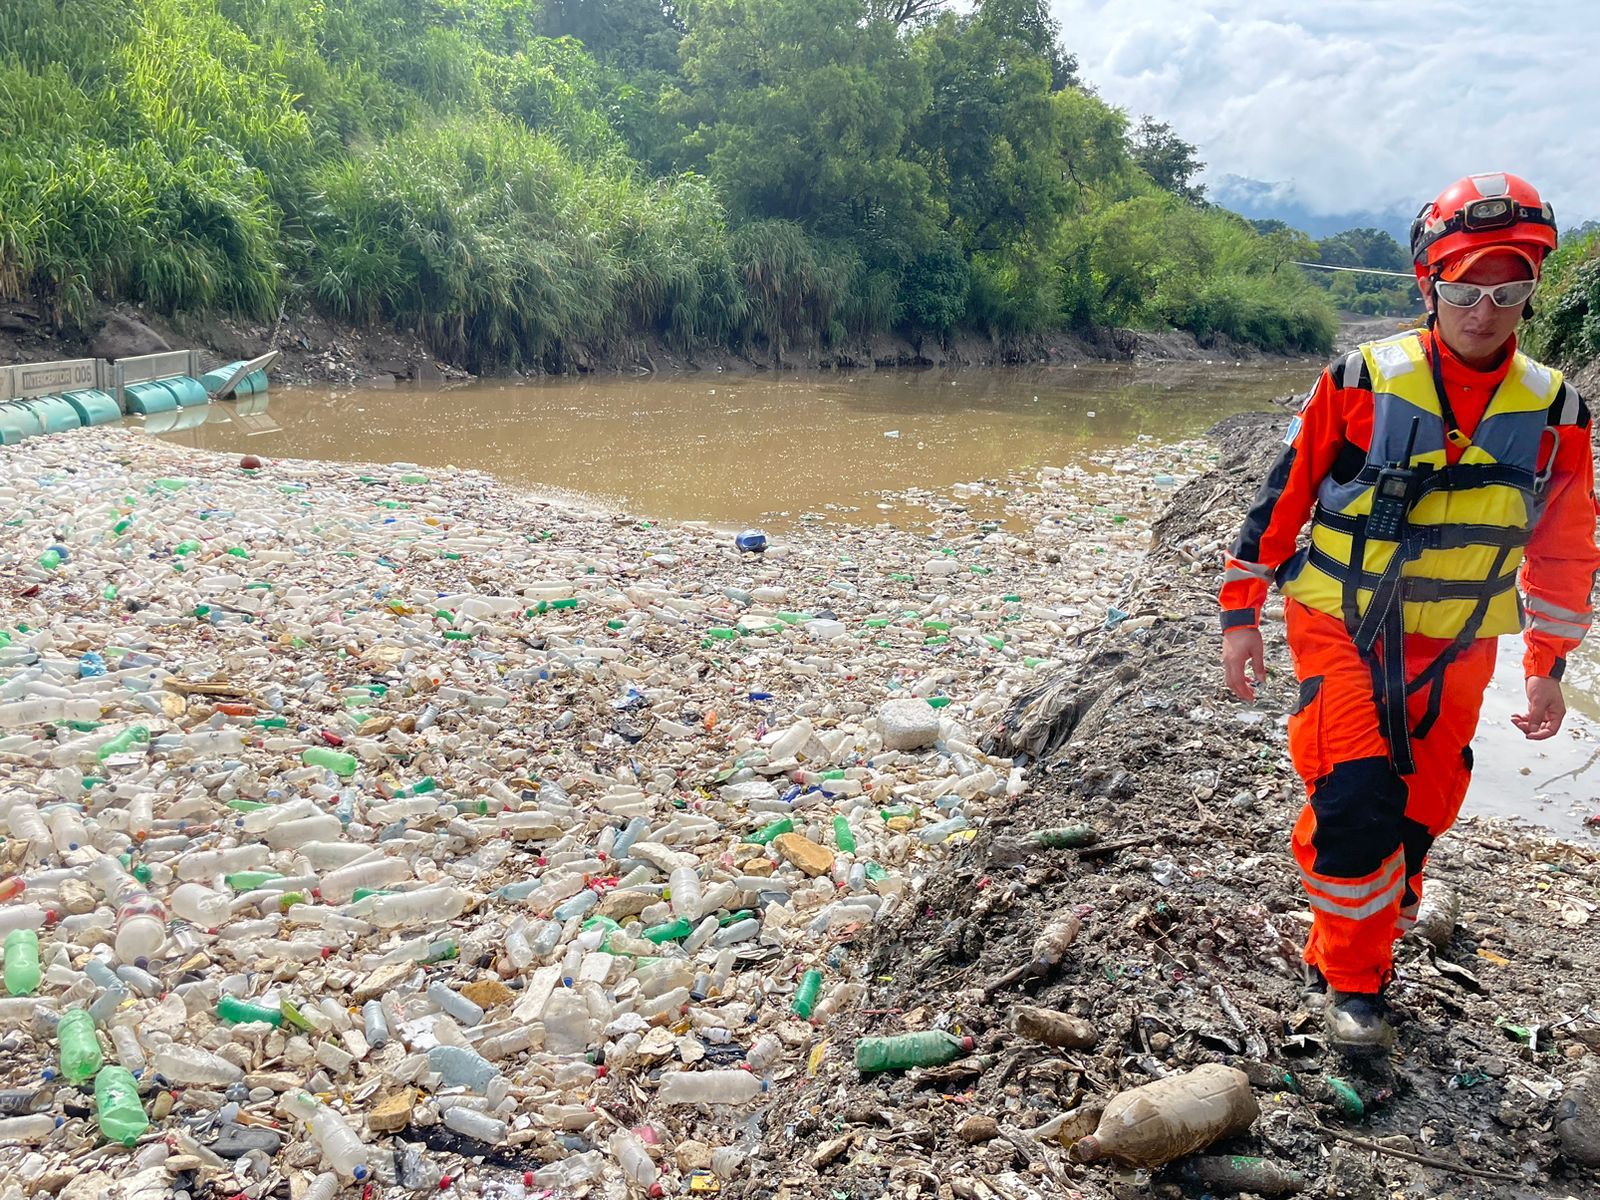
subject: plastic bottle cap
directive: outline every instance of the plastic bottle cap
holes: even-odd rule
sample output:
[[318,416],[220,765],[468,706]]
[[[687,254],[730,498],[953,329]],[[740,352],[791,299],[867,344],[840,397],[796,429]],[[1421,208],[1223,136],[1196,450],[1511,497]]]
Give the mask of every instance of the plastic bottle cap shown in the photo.
[[1091,1134],[1078,1139],[1073,1148],[1073,1154],[1080,1162],[1089,1163],[1097,1161],[1101,1156],[1101,1152],[1098,1139],[1095,1135]]
[[358,1182],[365,1180],[371,1174],[365,1165],[361,1165],[354,1168],[352,1174],[352,1178]]

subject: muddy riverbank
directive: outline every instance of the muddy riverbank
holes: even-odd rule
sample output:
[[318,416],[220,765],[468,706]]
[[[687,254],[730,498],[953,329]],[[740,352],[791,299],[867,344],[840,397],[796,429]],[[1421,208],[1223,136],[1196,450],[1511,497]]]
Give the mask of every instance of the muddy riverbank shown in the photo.
[[[437,357],[421,336],[386,326],[356,326],[332,320],[307,308],[287,306],[276,321],[256,322],[215,315],[181,314],[168,318],[126,305],[108,306],[82,329],[53,327],[42,304],[16,301],[0,303],[0,363],[92,356],[109,320],[130,340],[121,354],[145,353],[162,347],[195,348],[220,361],[250,358],[275,348],[282,354],[272,373],[276,384],[343,384],[382,389],[400,382],[436,383],[472,377],[462,366]],[[1105,329],[1083,334],[1065,332],[1017,337],[987,337],[973,333],[956,334],[946,343],[884,334],[834,347],[793,347],[777,359],[766,353],[740,353],[712,345],[691,351],[653,339],[630,339],[610,346],[575,345],[551,355],[536,374],[642,377],[688,372],[738,375],[777,372],[797,375],[916,368],[956,368],[1113,362],[1287,361],[1220,335],[1204,344],[1188,333]]]
[[[1154,1077],[1219,1060],[1248,1071],[1263,1113],[1250,1133],[1221,1145],[1223,1153],[1259,1155],[1305,1173],[1308,1194],[1326,1196],[1542,1197],[1600,1195],[1588,1170],[1566,1156],[1552,1126],[1565,1103],[1585,1104],[1578,1087],[1600,1044],[1600,971],[1592,936],[1600,864],[1590,850],[1469,816],[1434,849],[1429,873],[1462,893],[1461,923],[1444,949],[1402,943],[1393,998],[1399,1022],[1398,1052],[1385,1064],[1352,1068],[1323,1046],[1318,1015],[1302,988],[1299,950],[1309,919],[1287,843],[1304,792],[1286,760],[1283,723],[1295,691],[1279,626],[1268,625],[1270,683],[1253,707],[1228,699],[1218,676],[1214,594],[1217,558],[1275,447],[1281,415],[1244,415],[1224,423],[1218,469],[1185,485],[1159,522],[1130,620],[1082,638],[1083,655],[991,733],[991,745],[1037,757],[1036,786],[1015,803],[998,807],[974,845],[957,853],[871,946],[870,987],[859,1012],[817,1035],[817,1086],[785,1095],[768,1118],[765,1144],[772,1174],[762,1197],[949,1195],[960,1199],[1204,1195],[1174,1170],[1148,1178],[1073,1164],[1052,1122]],[[853,1036],[945,1027],[973,1036],[986,1056],[920,1075],[861,1081],[848,1063]],[[1093,1023],[1100,1040],[1089,1050],[1060,1053],[1007,1032],[1013,1008],[1022,1002],[1062,1009]],[[1083,926],[1059,971],[990,992],[987,986],[1026,960],[1033,937],[1061,913],[1077,913]],[[1082,823],[1101,831],[1101,845],[1078,851],[1018,849],[1032,829]]]

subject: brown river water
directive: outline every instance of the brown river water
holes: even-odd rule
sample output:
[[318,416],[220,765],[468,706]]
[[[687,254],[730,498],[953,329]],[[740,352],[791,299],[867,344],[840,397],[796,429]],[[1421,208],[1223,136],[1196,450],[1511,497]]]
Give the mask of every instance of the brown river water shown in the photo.
[[[167,439],[207,450],[339,461],[400,462],[485,469],[508,482],[649,518],[784,528],[804,519],[916,524],[925,513],[885,501],[883,493],[912,488],[936,489],[1090,459],[1142,437],[1165,441],[1196,437],[1229,413],[1268,407],[1273,399],[1309,386],[1317,366],[1311,364],[1190,364],[1145,368],[1111,365],[961,372],[893,372],[804,379],[716,375],[509,382],[371,391],[296,389],[157,417]],[[1508,720],[1524,701],[1518,639],[1507,638],[1474,747],[1477,764],[1465,811],[1514,816],[1589,840],[1584,818],[1600,812],[1600,653],[1585,649],[1569,665],[1566,694],[1573,713],[1559,736],[1545,743],[1526,743]]]

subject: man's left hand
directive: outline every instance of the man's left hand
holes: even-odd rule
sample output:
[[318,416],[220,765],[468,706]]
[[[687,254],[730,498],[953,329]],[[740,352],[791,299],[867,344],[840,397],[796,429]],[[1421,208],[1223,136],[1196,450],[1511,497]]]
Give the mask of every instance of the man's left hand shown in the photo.
[[1512,723],[1530,740],[1543,740],[1554,736],[1559,730],[1566,714],[1566,708],[1559,681],[1549,677],[1531,676],[1526,679],[1527,712],[1511,716]]

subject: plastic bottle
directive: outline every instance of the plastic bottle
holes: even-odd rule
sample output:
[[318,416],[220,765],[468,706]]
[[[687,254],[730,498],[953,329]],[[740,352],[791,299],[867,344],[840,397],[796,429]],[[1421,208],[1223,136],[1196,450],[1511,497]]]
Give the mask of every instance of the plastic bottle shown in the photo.
[[549,1164],[532,1172],[532,1184],[537,1187],[560,1191],[577,1188],[598,1178],[605,1171],[607,1163],[605,1155],[598,1151],[586,1151]]
[[366,917],[381,929],[444,922],[454,919],[465,909],[467,897],[465,893],[451,886],[441,886],[405,893],[377,897]]
[[790,1011],[795,1015],[807,1020],[812,1016],[820,991],[822,980],[821,970],[812,969],[804,973],[791,1002]]
[[1161,1079],[1114,1096],[1105,1108],[1096,1131],[1076,1142],[1073,1153],[1080,1162],[1094,1162],[1107,1158],[1129,1167],[1153,1168],[1197,1151],[1222,1138],[1243,1132],[1259,1116],[1259,1108],[1245,1072],[1213,1062],[1181,1075]]
[[645,1189],[650,1196],[661,1196],[663,1191],[658,1181],[659,1171],[644,1145],[632,1132],[626,1129],[616,1129],[607,1143],[612,1156],[616,1159],[625,1179],[637,1187]]
[[73,1008],[64,1013],[57,1024],[56,1031],[61,1072],[68,1081],[76,1085],[82,1084],[93,1078],[103,1065],[103,1052],[95,1030],[94,1020],[85,1009]]
[[753,1072],[739,1069],[681,1071],[663,1075],[656,1096],[657,1103],[664,1105],[690,1104],[743,1105],[752,1102],[766,1090],[766,1083]]
[[224,925],[232,914],[233,898],[223,893],[217,892],[199,883],[182,883],[170,895],[169,900],[172,914],[206,928],[215,928]]
[[359,761],[354,755],[322,747],[312,747],[305,750],[300,757],[306,765],[325,768],[341,778],[347,778],[354,775],[359,766]]
[[8,994],[14,997],[32,995],[37,989],[42,978],[39,954],[39,942],[37,933],[31,929],[16,929],[6,934],[4,941],[4,981]]
[[435,981],[426,988],[426,996],[452,1017],[469,1027],[478,1025],[483,1021],[485,1014],[483,1009],[465,996],[448,987],[441,981]]
[[126,1025],[118,1024],[110,1027],[109,1031],[118,1062],[130,1072],[143,1072],[148,1064],[142,1046],[134,1029]]
[[37,1144],[46,1141],[63,1122],[48,1113],[40,1113],[29,1115],[0,1118],[0,1145],[13,1145]]
[[1263,1196],[1282,1196],[1295,1194],[1305,1190],[1307,1180],[1303,1173],[1259,1157],[1236,1155],[1232,1156],[1194,1156],[1185,1160],[1180,1168],[1184,1177],[1202,1185],[1209,1191],[1230,1195],[1243,1192]]
[[941,1030],[929,1030],[882,1037],[866,1037],[858,1040],[855,1049],[856,1068],[863,1073],[939,1065],[953,1061],[970,1052],[975,1046],[974,1038],[957,1036]]
[[161,1048],[154,1056],[152,1064],[155,1071],[172,1083],[183,1085],[207,1085],[224,1087],[240,1081],[244,1074],[243,1070],[233,1063],[197,1046],[170,1044]]
[[102,1067],[95,1079],[96,1118],[103,1136],[110,1141],[126,1146],[132,1146],[150,1125],[139,1096],[136,1082],[130,1071],[118,1064]]
[[166,908],[147,892],[139,891],[131,894],[118,906],[114,948],[119,961],[137,965],[157,954],[166,940]]
[[451,1045],[438,1045],[430,1048],[426,1053],[429,1069],[441,1075],[446,1087],[465,1087],[477,1094],[486,1095],[496,1080],[501,1078],[499,1070],[489,1061],[473,1051],[464,1047]]
[[230,1024],[263,1022],[280,1027],[285,1019],[281,1008],[251,1003],[234,996],[223,996],[217,1003],[216,1014],[219,1019]]
[[1411,935],[1443,950],[1451,940],[1458,920],[1461,904],[1460,895],[1451,887],[1442,881],[1430,878],[1425,881]]
[[370,1175],[367,1149],[342,1117],[303,1090],[285,1093],[282,1103],[285,1110],[308,1126],[328,1165],[342,1177],[362,1181]]
[[506,1123],[480,1111],[461,1105],[452,1105],[443,1112],[443,1122],[445,1126],[460,1134],[488,1144],[498,1144],[504,1141],[508,1130]]
[[698,917],[702,896],[702,889],[696,868],[688,866],[681,866],[673,869],[669,876],[668,886],[671,896],[671,909],[675,916],[693,920]]

